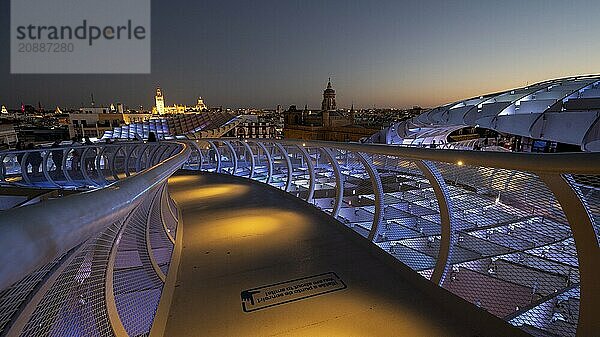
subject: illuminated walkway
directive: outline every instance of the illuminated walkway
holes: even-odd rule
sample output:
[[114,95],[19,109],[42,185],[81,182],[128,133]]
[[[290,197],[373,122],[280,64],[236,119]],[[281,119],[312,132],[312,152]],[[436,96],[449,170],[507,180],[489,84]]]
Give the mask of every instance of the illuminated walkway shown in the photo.
[[[361,239],[353,240],[355,234],[329,216],[280,191],[253,181],[223,175],[202,174],[174,176],[169,181],[169,188],[182,213],[183,246],[177,280],[164,336],[261,336],[284,335],[311,336],[467,336],[511,333],[516,336],[522,333],[488,314],[462,311],[460,317],[452,316],[452,309],[445,309],[402,276],[402,268],[396,269],[387,264],[377,250],[360,244]],[[240,295],[241,291],[322,274],[336,278],[337,285],[325,291],[307,291],[305,299],[300,295],[283,296],[270,302],[274,306],[264,307],[246,302],[248,312],[244,312]],[[307,282],[301,281],[282,283],[290,289]],[[437,298],[442,290],[436,287],[434,293]],[[320,277],[304,279],[313,283]]]

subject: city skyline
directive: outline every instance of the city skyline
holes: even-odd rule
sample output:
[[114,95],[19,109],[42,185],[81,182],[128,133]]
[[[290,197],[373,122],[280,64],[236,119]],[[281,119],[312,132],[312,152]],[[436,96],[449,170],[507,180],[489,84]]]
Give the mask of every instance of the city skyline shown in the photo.
[[[273,108],[279,104],[318,107],[322,90],[330,76],[336,89],[340,106],[361,108],[382,107],[408,108],[414,105],[430,107],[563,76],[598,73],[600,68],[594,57],[600,50],[594,34],[600,26],[593,14],[600,11],[600,4],[591,0],[574,3],[525,2],[509,1],[498,4],[471,2],[449,4],[439,1],[428,1],[417,4],[402,2],[382,2],[375,8],[366,2],[321,2],[283,3],[269,1],[251,5],[245,2],[205,3],[182,1],[180,6],[152,1],[152,75],[9,75],[9,61],[7,53],[0,55],[0,104],[16,109],[21,102],[34,105],[76,107],[88,101],[91,93],[102,103],[120,101],[131,107],[152,107],[154,89],[159,86],[166,89],[169,103],[193,102],[198,95],[205,97],[211,106]],[[0,4],[1,43],[8,45],[9,2]]]

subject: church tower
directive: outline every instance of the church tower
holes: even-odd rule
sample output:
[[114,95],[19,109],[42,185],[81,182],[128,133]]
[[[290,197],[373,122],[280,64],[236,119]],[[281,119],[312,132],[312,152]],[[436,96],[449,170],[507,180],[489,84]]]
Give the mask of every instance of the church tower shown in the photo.
[[208,110],[208,109],[202,98],[203,97],[199,97],[197,101],[196,108],[200,111],[204,111]]
[[156,110],[158,113],[159,114],[164,114],[165,112],[165,103],[163,94],[159,86],[156,91],[155,102]]
[[336,101],[336,94],[334,89],[332,88],[331,79],[329,78],[328,84],[326,89],[325,89],[323,94],[322,109],[324,111],[330,111],[337,110]]

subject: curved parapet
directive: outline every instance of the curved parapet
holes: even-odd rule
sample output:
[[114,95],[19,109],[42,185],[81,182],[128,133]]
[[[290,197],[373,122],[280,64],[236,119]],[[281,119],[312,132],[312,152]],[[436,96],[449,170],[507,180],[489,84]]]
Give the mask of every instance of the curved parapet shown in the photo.
[[[49,182],[66,187],[92,187],[93,190],[3,212],[0,222],[0,242],[6,251],[0,258],[0,310],[4,318],[0,323],[0,334],[10,336],[71,335],[129,336],[150,334],[167,275],[170,271],[178,220],[173,214],[174,205],[168,195],[166,180],[187,161],[191,151],[187,144],[165,142],[157,144],[118,144],[6,153],[2,158],[2,180],[6,183],[35,186]],[[43,169],[38,166],[38,155],[43,161]]]
[[32,150],[14,151],[4,151],[0,157],[0,184],[18,186],[46,188],[98,188],[106,186],[130,175],[134,175],[155,165],[166,159],[179,145],[170,142],[152,143],[118,142],[110,144],[97,144],[86,146],[68,146],[57,148],[45,148]]

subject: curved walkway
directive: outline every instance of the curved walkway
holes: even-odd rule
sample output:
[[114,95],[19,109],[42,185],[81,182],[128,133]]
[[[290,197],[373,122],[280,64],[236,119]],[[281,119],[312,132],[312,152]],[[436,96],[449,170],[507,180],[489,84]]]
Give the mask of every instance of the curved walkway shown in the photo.
[[[520,331],[507,326],[502,332],[492,326],[502,322],[483,312],[483,317],[493,323],[482,331],[471,324],[475,318],[481,327],[481,319],[464,312],[459,316],[419,290],[376,250],[357,243],[356,235],[329,216],[278,190],[256,182],[224,175],[183,173],[168,180],[170,191],[180,208],[183,219],[183,246],[177,281],[164,336],[470,336],[503,334],[510,330],[519,336]],[[244,290],[246,301],[240,300]]]

